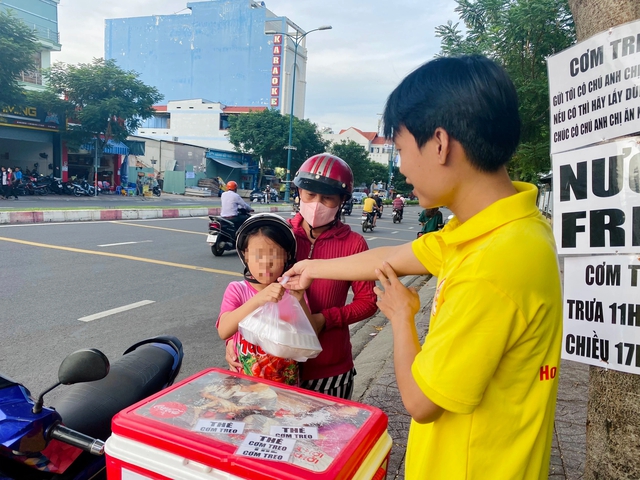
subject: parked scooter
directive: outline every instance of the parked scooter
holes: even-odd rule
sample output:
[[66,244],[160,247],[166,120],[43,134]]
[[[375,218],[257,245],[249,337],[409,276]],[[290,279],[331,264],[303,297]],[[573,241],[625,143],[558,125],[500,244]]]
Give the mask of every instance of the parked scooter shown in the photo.
[[159,185],[156,185],[152,187],[152,192],[154,196],[160,197],[161,195],[161,189]]
[[[85,349],[72,353],[61,364],[58,373],[58,382],[46,390],[34,401],[28,388],[0,374],[0,479],[39,480],[85,480],[105,478],[104,442],[111,433],[111,419],[119,411],[171,385],[179,372],[183,357],[182,344],[176,337],[161,336],[144,340],[130,347],[120,359],[110,366],[107,357],[96,349]],[[43,406],[43,395],[62,384],[72,385],[56,403],[55,408]]]
[[[96,196],[96,191],[95,186],[89,183],[86,179],[83,179],[72,184],[73,188],[73,192],[74,196]],[[99,187],[97,190],[97,195],[99,195],[101,190]]]
[[[240,223],[236,226],[237,224],[225,217],[209,215],[209,233],[206,241],[211,247],[212,252],[214,256],[221,256],[226,251],[235,249],[236,243],[236,236]],[[238,208],[238,217],[245,217],[243,221],[249,218],[250,214],[253,210],[249,210]]]

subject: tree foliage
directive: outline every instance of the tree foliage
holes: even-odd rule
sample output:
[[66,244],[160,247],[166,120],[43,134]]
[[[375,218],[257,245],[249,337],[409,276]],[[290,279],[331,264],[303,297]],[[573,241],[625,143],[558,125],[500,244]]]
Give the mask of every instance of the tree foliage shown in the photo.
[[23,105],[26,99],[24,91],[19,83],[19,73],[36,69],[35,55],[39,50],[36,38],[32,30],[21,20],[9,13],[0,10],[0,107]]
[[163,97],[155,87],[148,86],[139,80],[137,72],[121,70],[114,60],[106,60],[99,58],[88,64],[69,65],[62,63],[57,63],[44,74],[48,77],[47,91],[32,94],[32,99],[49,110],[65,115],[68,120],[68,130],[63,134],[70,145],[75,147],[98,138],[100,152],[109,140],[123,141],[140,127],[144,119],[150,118],[154,114],[153,105],[161,101]]
[[[255,156],[259,161],[261,170],[268,168],[287,168],[287,152],[289,129],[289,115],[282,115],[278,110],[272,109],[265,110],[229,117],[229,140],[237,151]],[[292,150],[291,167],[291,177],[308,157],[326,150],[328,144],[322,138],[316,125],[307,120],[300,120],[294,116],[293,123],[292,145],[296,148]]]
[[470,54],[481,54],[493,59],[504,67],[515,84],[520,102],[520,115],[522,122],[522,133],[520,145],[509,165],[511,177],[534,182],[540,173],[548,172],[550,168],[548,80],[546,62],[546,57],[565,49],[575,42],[575,30],[572,17],[566,0],[456,0],[458,6],[455,10],[464,24],[465,32],[461,31],[458,23],[449,22],[436,28],[436,36],[441,39],[441,56],[450,56]]
[[367,184],[371,182],[371,176],[370,169],[372,163],[366,150],[359,144],[350,139],[349,143],[343,140],[339,143],[335,143],[330,146],[329,151],[342,159],[350,166],[354,175],[354,184],[359,185],[363,183]]

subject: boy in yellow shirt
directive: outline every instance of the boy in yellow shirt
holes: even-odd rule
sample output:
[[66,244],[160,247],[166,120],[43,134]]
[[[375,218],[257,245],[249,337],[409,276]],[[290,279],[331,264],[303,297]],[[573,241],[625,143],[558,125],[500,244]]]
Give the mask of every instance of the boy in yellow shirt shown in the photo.
[[[520,128],[516,90],[504,70],[483,56],[433,59],[407,76],[389,97],[384,114],[385,136],[393,139],[401,159],[400,170],[412,185],[423,209],[446,205],[456,215],[441,231],[429,233],[406,245],[377,248],[345,259],[301,261],[286,273],[291,288],[305,289],[315,277],[342,280],[379,280],[378,306],[391,321],[394,338],[394,364],[398,387],[404,404],[412,419],[406,456],[406,479],[547,479],[552,436],[562,333],[562,300],[555,245],[550,227],[536,208],[537,188],[530,184],[511,182],[505,167],[519,142]],[[420,346],[413,318],[421,308],[416,292],[403,286],[397,276],[429,273],[439,278],[424,346]]]

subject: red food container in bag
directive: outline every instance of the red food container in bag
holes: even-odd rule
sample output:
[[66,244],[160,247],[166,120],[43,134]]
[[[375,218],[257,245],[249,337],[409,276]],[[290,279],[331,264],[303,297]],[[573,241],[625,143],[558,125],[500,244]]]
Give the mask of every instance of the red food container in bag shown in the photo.
[[387,432],[387,416],[377,408],[261,379],[214,368],[199,373],[122,411],[113,418],[112,433],[105,446],[108,480],[227,479],[333,479],[381,480],[385,478],[392,441]]

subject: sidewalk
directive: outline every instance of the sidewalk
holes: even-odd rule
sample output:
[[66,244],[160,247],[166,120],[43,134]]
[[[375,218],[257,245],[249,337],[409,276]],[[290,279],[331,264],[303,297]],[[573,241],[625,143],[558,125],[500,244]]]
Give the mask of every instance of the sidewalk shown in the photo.
[[[390,324],[386,322],[384,327],[367,345],[355,359],[355,365],[358,372],[353,400],[376,406],[385,412],[389,418],[388,431],[393,440],[387,478],[391,480],[396,479],[404,479],[404,462],[410,419],[403,406],[395,380],[393,364],[392,332]],[[588,380],[588,366],[574,362],[563,361],[561,365],[558,397],[556,411],[555,428],[551,456],[549,479],[556,480],[578,480],[583,478],[586,446],[586,423]],[[416,322],[421,344],[428,330],[429,314],[436,285],[436,278],[432,277],[425,283],[426,277],[411,277],[404,279],[405,285],[419,288],[421,309]]]

